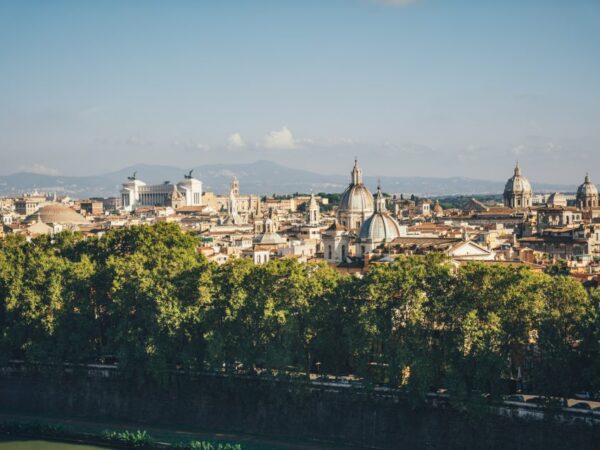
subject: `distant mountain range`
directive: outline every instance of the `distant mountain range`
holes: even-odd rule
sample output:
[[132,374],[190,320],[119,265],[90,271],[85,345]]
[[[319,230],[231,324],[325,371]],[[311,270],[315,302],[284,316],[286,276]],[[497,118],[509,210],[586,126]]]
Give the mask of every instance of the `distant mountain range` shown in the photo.
[[[325,175],[287,167],[268,161],[258,161],[248,164],[219,164],[194,167],[194,176],[203,182],[204,190],[219,193],[228,192],[230,182],[234,174],[239,179],[242,192],[264,195],[276,193],[281,194],[317,192],[342,192],[349,183],[349,175]],[[148,183],[161,183],[165,181],[179,182],[187,170],[175,167],[139,164],[106,174],[87,176],[59,176],[22,172],[0,177],[0,195],[15,195],[36,190],[43,192],[55,192],[75,198],[118,196],[121,184],[135,171],[138,178]],[[385,191],[391,193],[407,193],[425,196],[448,195],[501,194],[504,188],[504,182],[483,180],[460,177],[439,178],[425,177],[366,176],[364,182],[372,189],[376,189],[378,177]],[[577,187],[573,185],[533,184],[536,192],[574,192]]]

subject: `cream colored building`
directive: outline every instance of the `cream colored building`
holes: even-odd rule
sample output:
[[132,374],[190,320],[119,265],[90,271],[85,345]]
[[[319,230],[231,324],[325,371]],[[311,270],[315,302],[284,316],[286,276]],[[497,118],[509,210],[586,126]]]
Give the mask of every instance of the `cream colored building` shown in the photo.
[[184,176],[184,180],[176,184],[167,181],[162,184],[156,185],[148,185],[137,178],[135,173],[122,185],[121,194],[122,206],[125,211],[132,211],[141,206],[170,206],[174,208],[178,208],[184,206],[202,206],[202,183],[192,176],[192,170],[189,173]]

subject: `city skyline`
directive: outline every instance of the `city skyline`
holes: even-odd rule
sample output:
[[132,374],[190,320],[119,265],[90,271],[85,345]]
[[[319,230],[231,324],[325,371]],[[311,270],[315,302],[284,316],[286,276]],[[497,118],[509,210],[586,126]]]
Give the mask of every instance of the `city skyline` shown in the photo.
[[261,448],[470,449],[489,448],[547,450],[596,448],[600,419],[600,186],[600,0],[91,0],[0,0],[0,449],[113,448],[248,450]]
[[445,2],[437,0],[393,1],[348,0],[323,2],[222,2],[211,4],[183,2],[168,7],[158,2],[112,2],[82,6],[74,2],[3,3],[0,16],[0,162],[2,175],[23,171],[65,175],[106,173],[139,163],[188,167],[205,164],[267,160],[324,174],[346,174],[346,162],[358,155],[368,173],[384,176],[462,176],[479,179],[504,180],[518,159],[533,181],[549,183],[578,183],[587,170],[595,180],[600,178],[593,168],[600,165],[600,135],[598,131],[600,82],[597,77],[600,61],[594,57],[594,43],[600,39],[600,6],[591,1],[555,2],[532,1],[482,5],[467,1]]

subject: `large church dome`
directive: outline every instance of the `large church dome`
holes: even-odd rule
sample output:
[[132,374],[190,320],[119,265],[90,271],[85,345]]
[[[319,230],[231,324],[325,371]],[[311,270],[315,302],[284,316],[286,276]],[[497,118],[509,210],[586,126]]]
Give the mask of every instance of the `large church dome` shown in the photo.
[[527,178],[524,177],[521,172],[520,166],[517,164],[515,168],[514,174],[507,182],[505,186],[505,194],[532,194],[532,188],[530,183]]
[[594,208],[598,206],[599,202],[599,195],[598,190],[595,184],[591,182],[589,177],[587,173],[583,184],[579,186],[577,191],[576,200],[577,206],[581,209]]
[[583,184],[579,186],[577,193],[577,198],[591,196],[598,196],[598,190],[595,184],[593,184],[590,180],[589,175],[586,175],[585,179]]
[[374,212],[374,203],[372,194],[363,183],[362,178],[362,172],[356,160],[351,175],[351,182],[347,189],[342,193],[337,213],[338,220],[341,224],[349,229],[358,229],[364,220]]
[[533,193],[531,185],[527,178],[522,175],[518,162],[514,170],[514,174],[506,183],[503,196],[505,206],[514,209],[523,209],[530,208],[532,204]]
[[26,218],[25,222],[29,223],[38,222],[42,222],[48,224],[77,225],[82,225],[90,222],[84,217],[71,208],[60,204],[51,204],[42,207],[36,212],[30,215]]
[[366,210],[373,211],[374,207],[373,196],[364,184],[359,184],[357,185],[350,185],[343,193],[340,200],[339,209],[345,211],[349,211],[362,212]]
[[401,235],[400,226],[387,210],[385,206],[385,199],[380,189],[378,187],[375,212],[363,223],[360,229],[359,236],[359,241],[367,241],[375,243],[389,242]]

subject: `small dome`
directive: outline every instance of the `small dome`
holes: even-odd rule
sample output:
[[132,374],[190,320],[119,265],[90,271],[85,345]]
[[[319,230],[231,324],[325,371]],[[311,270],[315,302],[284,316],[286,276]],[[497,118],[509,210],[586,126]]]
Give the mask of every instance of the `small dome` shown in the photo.
[[586,175],[585,179],[583,184],[579,186],[577,193],[577,199],[584,197],[598,196],[598,190],[595,184],[590,181],[589,175]]
[[505,194],[532,194],[532,190],[531,185],[527,178],[522,175],[521,170],[518,163],[515,168],[514,175],[507,182],[505,186]]
[[400,229],[398,223],[387,213],[385,214],[375,213],[363,223],[360,230],[359,237],[362,240],[370,240],[376,242],[389,242],[400,236]]
[[373,196],[364,184],[360,184],[358,185],[350,185],[343,193],[340,200],[339,209],[345,211],[354,212],[373,211]]
[[359,238],[362,242],[368,240],[372,242],[389,242],[400,236],[400,226],[385,208],[385,199],[383,196],[380,188],[378,188],[377,194],[376,209],[372,216],[365,220],[360,229]]
[[87,219],[69,207],[59,204],[51,204],[41,208],[36,212],[28,216],[25,220],[26,223],[38,222],[68,225],[82,225],[90,223]]

